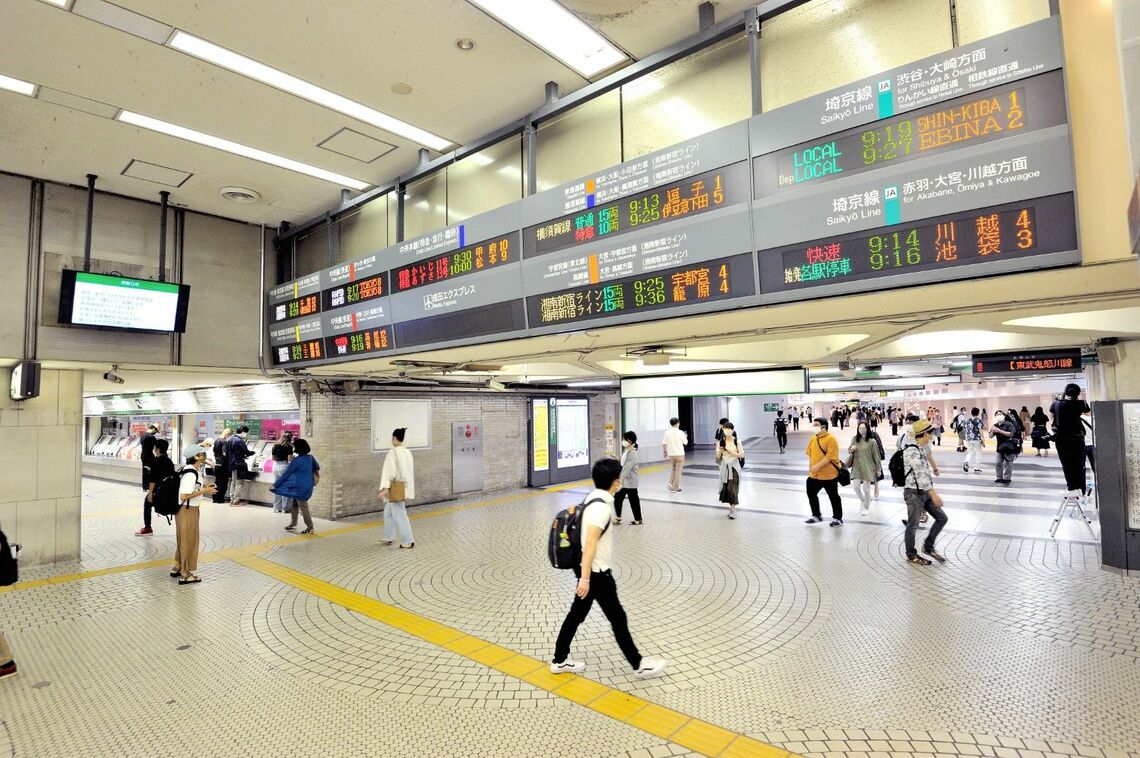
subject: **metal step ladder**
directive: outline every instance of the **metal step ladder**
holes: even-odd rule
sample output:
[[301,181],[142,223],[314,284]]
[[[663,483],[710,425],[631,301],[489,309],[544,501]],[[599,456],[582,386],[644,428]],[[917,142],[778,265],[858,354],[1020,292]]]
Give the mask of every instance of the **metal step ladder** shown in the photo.
[[1096,540],[1096,535],[1092,527],[1092,523],[1086,514],[1084,506],[1087,502],[1085,493],[1075,494],[1075,490],[1064,492],[1060,505],[1051,525],[1050,532],[1051,537],[1055,538],[1056,533],[1063,518],[1067,515],[1083,519],[1092,537]]

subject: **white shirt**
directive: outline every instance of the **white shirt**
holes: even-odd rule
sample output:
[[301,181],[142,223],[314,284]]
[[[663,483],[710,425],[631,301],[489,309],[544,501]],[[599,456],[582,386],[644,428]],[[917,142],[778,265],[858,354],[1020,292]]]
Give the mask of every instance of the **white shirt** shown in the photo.
[[663,444],[666,451],[666,455],[672,457],[685,455],[684,447],[688,442],[688,438],[686,433],[678,428],[672,427],[665,432],[663,439]]
[[591,572],[601,572],[612,568],[613,542],[613,529],[605,529],[614,516],[613,497],[609,492],[595,488],[583,502],[599,499],[603,502],[594,502],[587,507],[582,518],[582,546],[584,551],[590,527],[596,527],[604,531],[598,541],[591,568]]
[[393,479],[405,481],[406,500],[410,500],[415,497],[414,478],[414,462],[412,454],[403,444],[391,449],[385,458],[381,474],[380,489],[388,489]]
[[[180,477],[179,491],[180,499],[185,496],[190,495],[199,489],[199,478],[200,474],[192,467],[187,467],[182,473]],[[191,507],[199,507],[200,503],[192,499],[184,502]]]

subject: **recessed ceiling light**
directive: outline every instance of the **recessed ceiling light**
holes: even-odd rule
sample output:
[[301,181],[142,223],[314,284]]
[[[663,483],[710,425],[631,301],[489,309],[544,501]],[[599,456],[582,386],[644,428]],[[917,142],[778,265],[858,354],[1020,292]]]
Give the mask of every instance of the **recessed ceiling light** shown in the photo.
[[124,110],[116,117],[119,121],[258,161],[317,178],[345,187],[361,191],[373,185],[265,151],[140,114]]
[[259,193],[251,189],[233,186],[219,188],[219,192],[222,197],[233,202],[243,204],[250,204],[258,202],[261,198]]
[[34,96],[38,85],[29,82],[0,74],[0,89],[6,90],[29,96]]
[[468,0],[586,78],[593,76],[627,60],[627,56],[586,23],[554,0],[529,0],[522,2],[515,0]]
[[173,34],[167,44],[171,47],[209,62],[362,121],[441,153],[455,143],[333,92],[207,41],[179,30]]
[[70,4],[71,0],[42,0],[49,4],[57,6],[62,8],[67,9],[68,5]]
[[403,82],[395,82],[390,85],[390,90],[397,95],[409,95],[413,90],[412,86]]
[[469,38],[458,38],[455,43],[458,49],[465,52],[473,50],[475,47],[475,41]]

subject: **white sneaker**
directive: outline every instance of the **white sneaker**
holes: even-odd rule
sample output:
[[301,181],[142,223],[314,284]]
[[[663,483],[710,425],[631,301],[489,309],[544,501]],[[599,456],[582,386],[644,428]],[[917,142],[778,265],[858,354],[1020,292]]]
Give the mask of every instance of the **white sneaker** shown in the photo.
[[641,666],[634,671],[634,676],[640,679],[647,679],[662,676],[664,673],[668,664],[667,660],[658,658],[649,658],[647,657],[642,659]]
[[586,667],[585,662],[578,662],[568,657],[566,660],[561,663],[550,662],[550,670],[552,674],[573,673],[577,673],[583,671]]

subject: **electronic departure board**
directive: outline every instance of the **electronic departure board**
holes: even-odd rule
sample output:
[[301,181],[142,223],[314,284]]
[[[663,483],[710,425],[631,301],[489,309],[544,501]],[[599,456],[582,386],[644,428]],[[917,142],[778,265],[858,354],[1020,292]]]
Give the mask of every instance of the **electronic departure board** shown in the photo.
[[527,298],[528,321],[534,327],[563,323],[573,323],[607,317],[652,311],[679,306],[709,303],[752,295],[755,291],[752,257],[749,253],[684,267],[668,269],[658,273],[618,279],[608,283],[580,287],[565,291]]
[[1014,353],[978,354],[972,355],[971,372],[974,376],[1001,374],[1007,375],[1042,374],[1069,374],[1081,372],[1082,366],[1082,357],[1080,348],[1071,349],[1043,350]]
[[538,193],[477,216],[272,289],[267,294],[269,344],[274,365],[292,367],[415,352],[911,285],[1079,263],[1074,178],[1059,22],[1053,17],[845,85]]
[[[1049,255],[1076,249],[1075,214],[1072,194],[1065,194],[939,217],[862,232],[819,239],[762,252],[760,256],[760,280],[763,293],[800,292],[825,285],[842,285],[892,278],[902,274],[918,275],[891,284],[937,281],[948,277],[926,278],[926,273],[955,272],[953,278],[982,275],[986,264],[1002,261],[1020,262],[1019,268],[1039,268]],[[836,291],[874,291],[874,285],[859,284],[832,289]]]
[[1064,80],[1060,70],[965,96],[940,104],[774,152],[755,159],[755,190],[758,198],[805,185],[843,178],[927,156],[940,154],[1022,133],[1044,129],[1066,123]]

